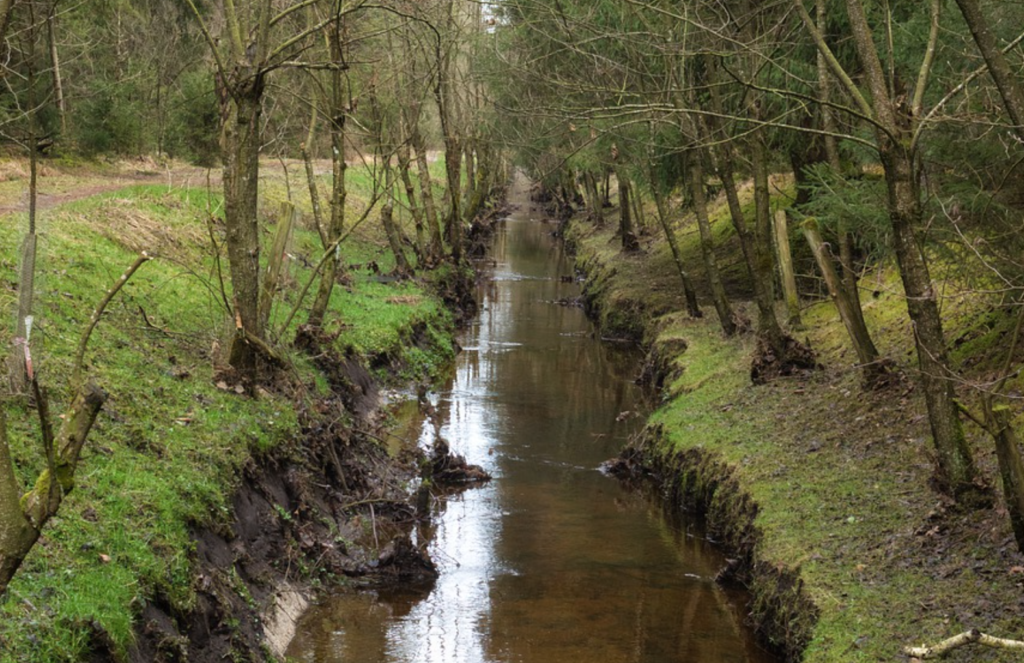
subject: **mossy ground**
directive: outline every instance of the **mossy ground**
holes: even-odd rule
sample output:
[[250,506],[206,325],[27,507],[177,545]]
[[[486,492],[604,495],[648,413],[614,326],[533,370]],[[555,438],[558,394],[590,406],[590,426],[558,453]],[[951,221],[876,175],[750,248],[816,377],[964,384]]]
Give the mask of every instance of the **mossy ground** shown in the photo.
[[[194,600],[192,526],[221,527],[229,520],[230,498],[244,465],[269,453],[287,455],[302,436],[299,409],[328,390],[326,381],[301,354],[288,351],[292,361],[281,388],[269,386],[254,398],[240,396],[215,380],[226,319],[217,266],[209,242],[208,218],[219,214],[221,200],[216,185],[208,193],[203,172],[190,170],[167,185],[162,174],[140,177],[134,168],[66,169],[48,163],[39,182],[45,204],[39,219],[41,238],[32,339],[33,358],[55,414],[63,411],[71,395],[67,386],[78,336],[92,309],[141,249],[160,256],[144,265],[110,305],[94,333],[86,356],[87,374],[111,395],[89,438],[72,491],[0,602],[0,661],[79,661],[99,633],[121,657],[131,645],[135,620],[145,602],[157,597],[175,612],[187,612]],[[452,316],[422,282],[384,279],[395,263],[374,213],[341,248],[348,274],[336,288],[325,325],[340,353],[350,351],[385,378],[430,379],[453,357]],[[12,176],[0,186],[6,217],[0,228],[0,259],[4,272],[0,308],[12,322],[16,303],[20,238],[26,222],[16,200],[27,190],[26,165],[13,163],[2,170]],[[306,316],[300,311],[287,330],[281,327],[322,251],[316,233],[307,225],[294,231],[282,293],[271,317],[271,337],[287,343]],[[16,397],[4,403],[18,475],[27,484],[42,465],[34,410]],[[273,230],[278,198],[285,197],[285,181],[270,163],[265,169],[262,205],[266,236]],[[351,167],[350,218],[360,212],[368,199],[369,176],[361,167]],[[299,209],[310,210],[305,182],[294,181],[301,168],[292,167],[292,190]],[[11,347],[10,326],[0,336],[3,347]]]
[[[661,355],[670,376],[651,423],[661,428],[659,455],[667,460],[688,452],[726,464],[729,474],[756,505],[756,561],[799,577],[818,614],[802,658],[815,662],[900,660],[902,646],[934,642],[973,627],[1001,637],[1019,638],[1024,629],[1024,556],[1017,552],[1003,506],[964,513],[930,487],[933,467],[929,433],[922,400],[914,384],[913,342],[898,279],[891,265],[880,264],[861,281],[867,322],[882,353],[893,359],[907,379],[883,391],[864,392],[853,364],[857,361],[833,306],[827,301],[804,302],[804,330],[795,333],[815,349],[826,368],[810,375],[752,387],[748,376],[754,339],[749,335],[724,339],[711,308],[701,320],[688,319],[667,246],[651,228],[640,254],[621,254],[611,218],[605,229],[577,223],[569,235],[578,248],[578,263],[588,271],[602,320],[614,325],[617,316],[628,320]],[[943,281],[943,312],[958,368],[965,372],[959,395],[970,400],[969,380],[983,377],[999,355],[984,352],[997,347],[1011,325],[1002,314],[986,311],[962,284],[952,279]],[[676,219],[687,265],[698,284],[704,281],[691,219]],[[977,463],[999,492],[994,453],[989,439],[968,428]],[[728,265],[740,256],[721,210],[715,214],[720,258]],[[1018,656],[974,647],[950,656],[951,660],[1018,661]],[[935,271],[963,279],[958,262]],[[754,610],[770,603],[755,585]],[[710,522],[712,531],[729,529],[735,523]]]

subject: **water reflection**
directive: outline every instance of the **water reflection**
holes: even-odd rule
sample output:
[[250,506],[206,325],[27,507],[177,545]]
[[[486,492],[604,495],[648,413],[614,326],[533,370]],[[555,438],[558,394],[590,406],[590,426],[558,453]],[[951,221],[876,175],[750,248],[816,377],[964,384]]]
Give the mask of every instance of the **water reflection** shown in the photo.
[[[430,593],[362,593],[337,595],[306,617],[288,655],[303,661],[435,663],[630,661],[767,662],[742,629],[735,602],[711,580],[723,561],[700,537],[688,534],[685,523],[671,523],[650,500],[624,490],[595,469],[601,461],[614,455],[637,425],[638,393],[631,380],[637,357],[594,340],[582,311],[556,303],[578,293],[577,287],[558,278],[572,269],[545,225],[524,210],[510,217],[493,241],[494,277],[480,290],[481,316],[466,334],[451,387],[436,396],[442,434],[455,452],[490,471],[495,481],[446,500],[432,527],[430,551],[442,574]],[[429,425],[421,433],[420,444],[428,445],[434,433]]]

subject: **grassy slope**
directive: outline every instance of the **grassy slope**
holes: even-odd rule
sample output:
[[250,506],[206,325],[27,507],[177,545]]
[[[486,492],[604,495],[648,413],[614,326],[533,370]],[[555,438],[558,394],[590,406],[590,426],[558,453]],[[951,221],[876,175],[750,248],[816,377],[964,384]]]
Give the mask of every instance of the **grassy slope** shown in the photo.
[[[45,211],[41,217],[42,245],[37,282],[36,325],[33,335],[34,358],[57,414],[70,398],[65,387],[80,330],[96,302],[141,249],[156,250],[162,257],[145,265],[110,306],[93,335],[87,358],[90,373],[111,396],[89,439],[74,489],[0,603],[0,661],[78,661],[94,630],[103,630],[121,651],[131,642],[134,616],[145,600],[160,595],[180,609],[192,603],[189,525],[226,522],[229,496],[240,469],[253,457],[289,444],[301,434],[292,399],[322,395],[326,384],[304,359],[297,356],[293,376],[299,394],[265,394],[251,400],[218,388],[214,380],[214,350],[225,323],[204,221],[208,207],[216,212],[220,199],[197,189],[143,185],[92,196]],[[337,344],[381,365],[401,361],[409,376],[426,376],[451,359],[450,315],[419,283],[379,283],[365,267],[353,268],[350,286],[336,288],[328,318],[329,331],[339,332]],[[22,403],[5,404],[19,474],[26,483],[41,467],[34,416]],[[279,327],[310,272],[305,266],[319,259],[319,239],[307,228],[295,233],[284,305],[276,306],[273,319]],[[0,255],[5,273],[0,305],[10,320],[16,298],[17,252],[24,215],[10,213],[0,227]],[[394,261],[371,217],[343,248],[346,262],[361,266],[373,261],[386,272]],[[354,167],[350,211],[357,211],[366,199],[366,175]],[[277,209],[272,198],[284,189],[281,180],[268,179],[265,209]],[[410,342],[414,329],[425,333],[430,342],[415,348]],[[74,187],[74,176],[60,175],[60,186]],[[8,348],[11,332],[5,328],[0,341]]]
[[[686,318],[667,248],[659,238],[649,237],[641,256],[622,255],[610,224],[605,230],[575,229],[580,262],[595,274],[606,323],[629,318],[645,329],[649,341],[663,348],[678,348],[683,338],[688,348],[671,362],[679,374],[665,389],[665,402],[651,419],[666,429],[662,453],[701,447],[727,462],[759,507],[756,524],[763,533],[756,555],[771,564],[798,570],[821,614],[804,659],[817,662],[898,660],[901,646],[942,639],[972,626],[1003,637],[1018,637],[1024,629],[1021,607],[1021,562],[1002,508],[960,515],[927,486],[931,474],[930,443],[922,403],[911,382],[877,393],[863,394],[843,329],[831,303],[818,302],[804,309],[805,336],[829,369],[806,379],[782,381],[763,387],[751,387],[748,377],[752,338],[723,339],[711,308],[700,321]],[[876,289],[865,301],[867,320],[881,350],[912,375],[912,341],[894,270],[884,266],[861,283]],[[957,352],[962,360],[999,336],[985,333],[971,299],[953,296],[954,284],[946,284],[944,310],[950,338],[974,338]],[[695,235],[689,219],[679,225],[689,267],[702,280]],[[973,439],[979,463],[992,482],[997,481],[991,445],[984,437]],[[962,651],[955,660],[1019,660],[976,648]],[[729,264],[739,261],[736,245],[727,243],[718,255]],[[720,209],[717,233],[725,240],[731,235]]]

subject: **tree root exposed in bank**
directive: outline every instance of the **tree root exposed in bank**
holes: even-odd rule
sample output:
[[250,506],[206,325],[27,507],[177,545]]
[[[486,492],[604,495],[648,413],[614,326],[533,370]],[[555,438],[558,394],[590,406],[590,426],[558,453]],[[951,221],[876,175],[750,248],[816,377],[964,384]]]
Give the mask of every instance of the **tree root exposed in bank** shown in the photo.
[[759,337],[752,362],[751,369],[751,381],[756,385],[765,384],[781,377],[795,376],[821,368],[814,353],[809,347],[786,335],[783,340],[783,349],[781,353],[771,347],[765,338]]

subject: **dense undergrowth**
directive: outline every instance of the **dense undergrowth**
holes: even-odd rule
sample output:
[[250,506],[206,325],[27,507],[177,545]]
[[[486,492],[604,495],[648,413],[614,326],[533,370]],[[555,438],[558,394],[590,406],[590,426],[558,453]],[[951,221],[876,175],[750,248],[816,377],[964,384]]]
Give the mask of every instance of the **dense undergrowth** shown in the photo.
[[[195,602],[193,527],[225,528],[230,518],[230,498],[244,467],[263,456],[297,454],[315,400],[328,396],[328,382],[304,354],[287,349],[290,361],[282,376],[250,399],[217,378],[226,319],[219,273],[227,264],[211,250],[209,220],[220,215],[221,196],[207,191],[201,171],[174,182],[122,186],[108,178],[91,179],[50,166],[40,183],[48,204],[40,214],[41,240],[32,344],[36,367],[55,413],[62,412],[70,397],[68,383],[78,336],[97,302],[142,249],[158,256],[143,266],[106,310],[86,354],[87,374],[111,395],[90,435],[75,485],[0,603],[0,661],[76,661],[86,655],[99,636],[118,658],[127,655],[142,607],[156,596],[175,614],[186,614]],[[395,262],[373,216],[342,247],[347,272],[333,295],[324,328],[338,354],[353,356],[374,370],[381,381],[428,380],[446,366],[454,355],[451,314],[423,281],[388,278]],[[307,225],[296,230],[288,251],[287,277],[270,319],[271,336],[287,348],[304,316],[301,308],[287,329],[282,327],[322,251],[317,234]],[[16,397],[5,404],[15,465],[23,483],[36,475],[43,462],[34,410]],[[25,214],[10,210],[0,228],[0,260],[5,270],[0,309],[12,320],[17,298],[18,250]],[[286,189],[279,175],[265,175],[263,209],[268,234]],[[360,213],[368,198],[369,176],[353,167],[349,213]],[[26,189],[16,177],[0,185],[4,197]],[[10,348],[11,332],[6,326],[0,344]],[[308,210],[308,198],[294,201]]]
[[[744,559],[746,581],[753,591],[752,621],[764,637],[790,657],[813,662],[900,660],[903,646],[937,641],[974,627],[1001,637],[1018,637],[1024,626],[1021,615],[1024,556],[1017,552],[1003,505],[965,513],[929,486],[934,467],[923,402],[914,384],[913,341],[895,268],[882,262],[861,280],[866,318],[882,354],[893,359],[904,377],[884,390],[863,392],[854,354],[833,305],[827,299],[804,303],[804,329],[795,332],[817,352],[825,370],[752,387],[749,375],[754,336],[723,337],[712,310],[705,308],[703,319],[688,319],[668,248],[651,228],[638,254],[622,253],[613,223],[601,229],[577,220],[568,234],[577,249],[577,265],[587,273],[586,297],[608,335],[629,335],[646,343],[664,381],[663,399],[638,447],[646,463],[663,475],[668,494],[678,496],[684,506],[706,512],[712,534]],[[1013,322],[977,303],[953,246],[945,246],[948,263],[941,263],[944,318],[963,380],[959,397],[971,401],[970,380],[983,379],[1001,357],[999,348]],[[703,283],[696,232],[685,217],[678,226],[687,264],[696,282]],[[990,483],[999,486],[991,441],[969,429],[976,460]],[[734,266],[742,260],[721,208],[716,221],[721,261]],[[1017,660],[1015,654],[970,647],[949,657],[953,660]],[[733,297],[742,298],[745,290],[732,286]]]

